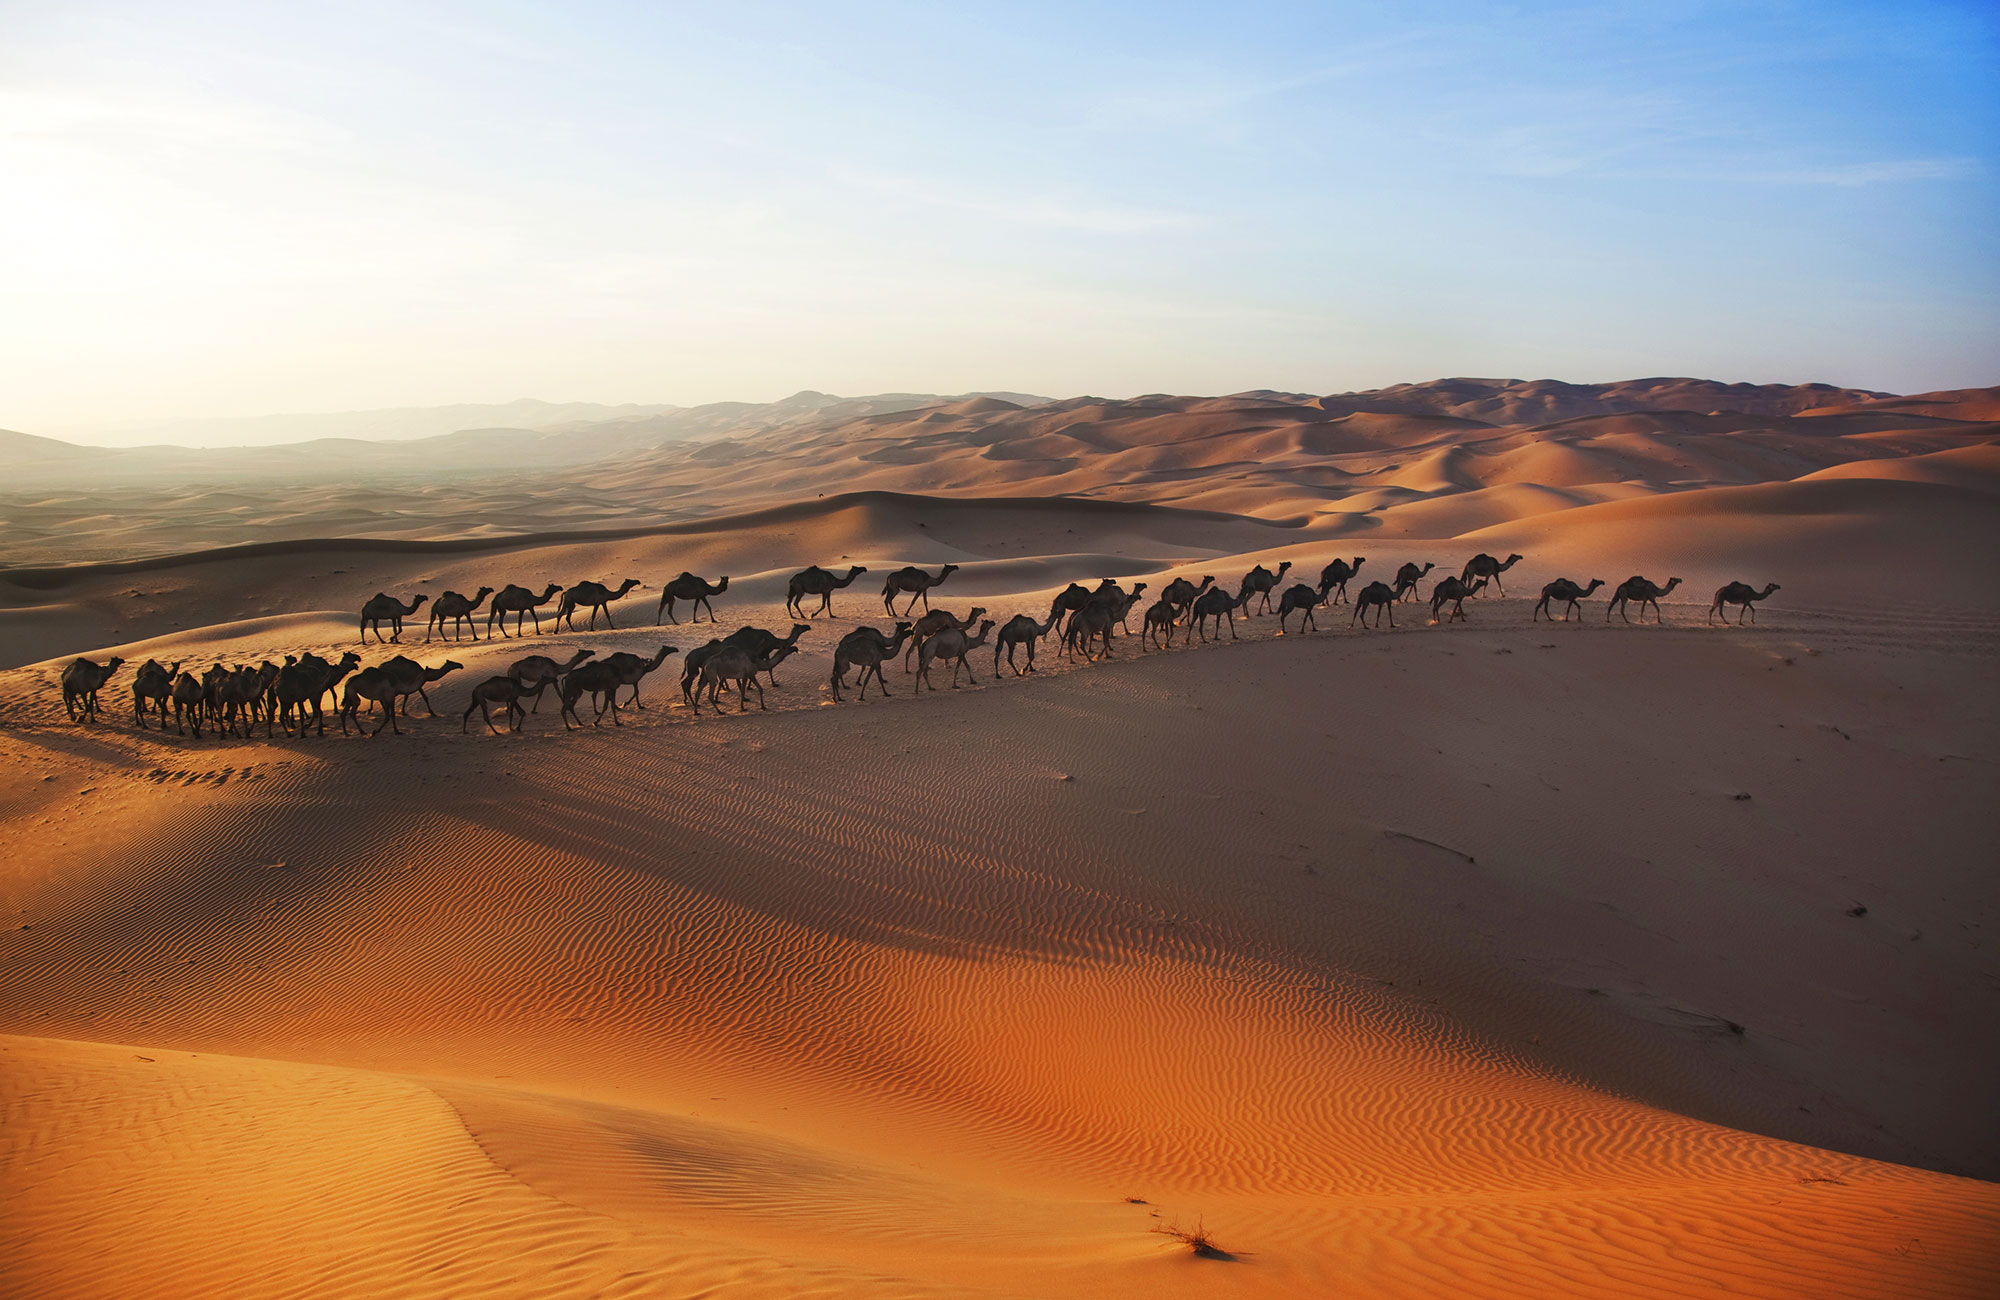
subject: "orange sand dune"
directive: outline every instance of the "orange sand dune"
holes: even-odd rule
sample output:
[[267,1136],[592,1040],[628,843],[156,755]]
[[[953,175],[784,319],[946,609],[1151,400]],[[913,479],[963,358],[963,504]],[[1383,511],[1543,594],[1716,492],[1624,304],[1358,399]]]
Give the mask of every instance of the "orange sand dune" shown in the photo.
[[[1995,694],[1994,451],[1972,425],[1940,452],[1772,429],[1824,394],[1756,389],[1747,433],[1522,431],[1469,422],[1524,409],[1573,420],[1577,390],[1470,380],[1396,398],[1410,441],[1315,457],[1306,446],[1345,413],[1281,394],[877,411],[800,438],[842,471],[879,452],[885,475],[1019,486],[981,501],[881,492],[801,496],[757,514],[520,536],[317,541],[107,565],[0,570],[0,819],[16,848],[0,867],[0,1237],[8,1296],[1786,1296],[1987,1296],[2000,1287],[2000,1043],[1994,1039]],[[1525,557],[1447,626],[1414,601],[1368,632],[1339,604],[1284,637],[1268,613],[1162,652],[1126,635],[1094,665],[1044,642],[1032,677],[973,652],[974,684],[926,692],[891,662],[887,695],[834,704],[827,684],[837,636],[884,615],[880,578],[899,564],[956,565],[934,606],[1040,615],[1067,582],[1239,581],[1257,563],[1310,582],[1333,556],[1366,558],[1351,591],[1429,561],[1422,594],[1480,550]],[[420,614],[393,650],[463,665],[380,737],[187,738],[133,726],[124,668],[91,726],[65,719],[55,676],[74,652],[227,663],[356,648],[355,608],[370,594],[640,577],[609,629],[425,644]],[[746,716],[682,703],[677,655],[641,685],[642,708],[566,730],[553,695],[512,735],[464,718],[470,686],[523,654],[695,649],[709,625],[653,626],[660,583],[682,569],[730,577],[719,625],[785,628],[784,580],[805,562],[865,565]],[[1605,620],[1602,590],[1566,625],[1530,617],[1544,582],[1679,576],[1660,627]],[[1782,584],[1750,627],[1703,626],[1712,587],[1729,578]],[[1048,457],[987,458],[1007,421]],[[1198,1257],[1164,1229],[1205,1227],[1226,1257]],[[1096,475],[1093,500],[1040,494]],[[1656,380],[1679,401],[1723,388]]]

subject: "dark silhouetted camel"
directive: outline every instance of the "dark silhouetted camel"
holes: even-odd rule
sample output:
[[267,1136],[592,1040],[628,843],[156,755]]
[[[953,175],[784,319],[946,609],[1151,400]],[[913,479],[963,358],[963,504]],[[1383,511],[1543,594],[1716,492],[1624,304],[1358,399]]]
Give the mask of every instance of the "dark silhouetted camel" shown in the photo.
[[545,690],[594,656],[596,652],[590,649],[577,650],[569,661],[559,664],[547,655],[533,655],[517,660],[511,665],[507,675],[521,685],[523,698],[531,694],[535,699],[534,710],[538,712],[540,700]]
[[495,595],[489,607],[488,630],[490,637],[497,621],[502,637],[506,636],[504,620],[511,613],[516,619],[516,636],[521,634],[523,621],[532,616],[539,636],[539,606],[546,603],[563,589],[559,584],[549,583],[540,597],[523,587],[511,583]]
[[699,713],[700,692],[706,688],[711,706],[718,715],[722,712],[718,693],[725,684],[733,684],[739,696],[739,712],[747,712],[747,689],[754,688],[759,692],[760,710],[767,710],[762,685],[756,680],[759,672],[768,672],[796,650],[796,645],[782,644],[763,654],[754,654],[742,647],[726,644],[703,663],[700,683],[695,693],[694,712]]
[[1323,568],[1320,579],[1320,589],[1322,593],[1332,593],[1327,603],[1342,603],[1348,600],[1346,583],[1356,576],[1366,557],[1356,556],[1350,564],[1337,558]]
[[1776,583],[1769,583],[1761,592],[1740,581],[1734,581],[1717,590],[1708,613],[1708,620],[1711,624],[1716,613],[1721,612],[1724,623],[1728,623],[1726,605],[1739,605],[1742,609],[1737,622],[1740,626],[1746,619],[1751,622],[1755,621],[1754,607],[1756,602],[1766,599],[1781,587]]
[[878,629],[871,627],[859,628],[847,634],[836,647],[830,681],[831,692],[835,701],[840,703],[846,672],[853,667],[860,667],[861,698],[865,700],[865,684],[871,675],[876,679],[883,695],[889,694],[881,672],[881,664],[901,651],[914,629],[910,622],[897,622],[892,636],[884,636]]
[[[1038,623],[1031,615],[1017,614],[1000,628],[994,639],[994,676],[999,677],[1001,657],[1004,651],[1008,666],[1013,669],[1018,677],[1035,671],[1035,656],[1039,640],[1053,628],[1061,616],[1061,610],[1052,604],[1047,620]],[[1017,646],[1026,646],[1026,670],[1015,665],[1015,650]]]
[[1587,587],[1580,587],[1570,579],[1556,579],[1544,587],[1531,619],[1531,623],[1547,613],[1553,622],[1554,616],[1548,612],[1552,601],[1563,601],[1566,607],[1562,621],[1570,621],[1572,612],[1580,618],[1580,607],[1578,602],[1589,597],[1596,589],[1604,584],[1603,579],[1592,579]]
[[1292,561],[1282,561],[1275,573],[1260,564],[1245,574],[1239,592],[1239,605],[1247,618],[1253,616],[1246,597],[1256,597],[1263,612],[1271,611],[1270,594],[1292,566]]
[[970,666],[968,657],[971,651],[985,644],[995,624],[992,619],[982,621],[977,635],[968,635],[963,628],[953,628],[939,633],[925,641],[920,649],[920,664],[916,681],[917,692],[927,685],[936,690],[928,675],[931,665],[937,658],[953,662],[954,666],[951,688],[957,690],[959,670],[963,669],[969,682],[976,684],[976,676]]
[[1281,635],[1286,634],[1286,620],[1293,611],[1301,613],[1301,632],[1316,630],[1315,607],[1326,603],[1326,593],[1302,583],[1294,585],[1282,594],[1278,608]]
[[[843,578],[817,565],[813,565],[791,576],[788,582],[786,606],[787,612],[799,618],[815,617],[819,614],[832,615],[831,598],[834,591],[850,585],[863,573],[867,571],[865,566],[852,566]],[[805,597],[815,595],[821,598],[820,608],[810,616],[803,610],[802,602]]]
[[406,606],[387,594],[379,592],[364,604],[360,616],[360,640],[364,645],[370,628],[381,642],[380,623],[388,620],[392,626],[392,634],[388,641],[399,641],[403,618],[413,614],[429,599],[426,595],[419,594]]
[[477,626],[473,616],[476,610],[493,591],[491,587],[481,586],[474,597],[468,598],[450,590],[442,593],[433,604],[427,625],[426,643],[431,640],[434,630],[442,640],[445,620],[451,620],[453,634],[450,639],[458,639],[458,627],[462,622],[471,633],[471,639],[478,641]]
[[586,581],[573,584],[562,593],[556,616],[557,627],[565,626],[574,631],[574,615],[580,608],[589,607],[591,614],[586,630],[594,630],[596,617],[601,610],[609,628],[615,628],[610,609],[610,603],[622,598],[634,588],[641,585],[639,580],[627,578],[615,592],[594,581]]
[[708,608],[710,622],[715,622],[715,616],[710,600],[713,595],[724,594],[729,584],[729,575],[723,575],[713,586],[694,574],[684,571],[664,586],[656,617],[656,626],[663,618],[668,622],[678,624],[674,608],[677,602],[691,602],[691,622],[699,622],[701,609]]
[[1499,576],[1524,558],[1518,553],[1512,553],[1504,562],[1489,554],[1480,553],[1468,561],[1461,573],[1459,580],[1469,586],[1475,578],[1482,577],[1489,579],[1502,596],[1506,594]]
[[1399,602],[1407,596],[1415,599],[1417,592],[1417,585],[1422,578],[1436,566],[1431,562],[1426,562],[1420,567],[1413,562],[1407,562],[1398,568],[1394,583],[1394,588]]
[[125,661],[115,656],[102,665],[80,656],[64,668],[60,676],[61,693],[67,714],[72,721],[96,721],[98,708],[98,693]]
[[942,583],[960,567],[955,564],[945,564],[935,577],[918,567],[906,567],[890,573],[886,578],[883,592],[885,611],[892,618],[899,617],[892,604],[896,596],[903,593],[911,595],[903,616],[909,615],[920,598],[929,612],[928,590]]
[[490,732],[499,735],[499,729],[492,724],[490,710],[495,704],[504,706],[509,731],[519,730],[527,715],[519,703],[526,691],[521,684],[511,676],[502,675],[489,678],[473,687],[469,704],[462,720],[462,733],[469,729],[469,719],[475,710],[479,711]]
[[1376,610],[1375,627],[1379,629],[1383,616],[1387,615],[1390,627],[1394,629],[1393,607],[1396,602],[1394,589],[1388,584],[1377,581],[1365,586],[1354,600],[1350,621],[1350,628],[1358,621],[1364,630],[1370,628],[1365,614],[1370,607]]
[[1204,643],[1208,640],[1204,625],[1212,618],[1215,622],[1219,639],[1223,620],[1227,618],[1232,641],[1238,639],[1234,626],[1234,613],[1248,596],[1248,591],[1241,591],[1233,598],[1221,589],[1211,589],[1195,600],[1191,606],[1192,626]]
[[1608,622],[1614,609],[1628,623],[1632,622],[1626,611],[1629,602],[1637,602],[1641,608],[1641,623],[1646,605],[1653,606],[1657,623],[1662,622],[1658,600],[1676,588],[1683,581],[1678,577],[1671,577],[1664,587],[1657,586],[1641,576],[1634,575],[1618,586],[1607,606],[1606,621]]
[[1433,620],[1437,621],[1441,609],[1447,602],[1453,606],[1452,612],[1444,621],[1464,620],[1463,600],[1476,594],[1487,585],[1489,580],[1484,577],[1475,578],[1470,584],[1461,579],[1447,577],[1435,586],[1430,602]]
[[136,672],[132,687],[135,722],[143,729],[147,725],[146,720],[149,708],[157,706],[162,731],[166,728],[169,703],[173,683],[180,670],[181,660],[169,666],[149,658]]
[[677,647],[663,644],[654,658],[649,660],[640,655],[627,652],[616,652],[600,661],[609,666],[619,685],[632,687],[632,695],[628,703],[643,710],[639,700],[639,686],[644,677],[656,670],[669,656],[678,652]]

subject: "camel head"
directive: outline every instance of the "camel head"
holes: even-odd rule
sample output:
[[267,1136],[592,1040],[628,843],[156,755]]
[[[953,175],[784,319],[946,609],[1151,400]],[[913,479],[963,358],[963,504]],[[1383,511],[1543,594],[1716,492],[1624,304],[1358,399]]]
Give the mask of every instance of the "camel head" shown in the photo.
[[1593,578],[1583,592],[1586,597],[1604,584],[1604,580]]
[[1682,582],[1682,579],[1678,577],[1670,577],[1668,581],[1664,587],[1660,589],[1662,595],[1670,592]]
[[979,618],[987,612],[985,607],[976,606],[971,609],[961,625],[968,625],[974,620]]
[[669,656],[678,652],[678,648],[669,644],[662,644],[657,654],[651,662],[651,669],[657,669],[665,660]]
[[1276,572],[1276,577],[1281,579],[1293,565],[1289,559],[1281,562]]
[[628,578],[624,581],[616,592],[611,595],[613,599],[621,597],[632,589],[641,585],[640,580]]
[[430,598],[425,594],[418,594],[413,599],[409,612],[413,613]]
[[1771,581],[1759,595],[1759,599],[1767,598],[1771,594],[1780,589],[1779,584]]
[[572,670],[585,661],[595,655],[596,651],[592,649],[582,649],[577,651],[569,662],[558,667],[558,671],[565,673]]
[[493,594],[494,589],[489,586],[480,586],[477,591],[471,602],[475,607],[484,601],[489,595]]
[[947,577],[958,570],[960,566],[950,563],[943,565],[938,578],[936,581],[941,582]]
[[866,566],[852,565],[846,579],[846,583],[850,583],[861,574],[867,572]]
[[1489,579],[1483,576],[1475,579],[1473,583],[1467,588],[1467,595],[1477,594],[1476,593],[1489,585]]
[[1517,553],[1511,553],[1506,561],[1499,566],[1504,570],[1511,567],[1525,557]]
[[795,623],[789,636],[783,639],[786,644],[794,644],[803,635],[811,630],[811,625]]
[[720,577],[718,581],[710,590],[711,594],[720,594],[726,591],[730,580],[729,576],[725,574]]

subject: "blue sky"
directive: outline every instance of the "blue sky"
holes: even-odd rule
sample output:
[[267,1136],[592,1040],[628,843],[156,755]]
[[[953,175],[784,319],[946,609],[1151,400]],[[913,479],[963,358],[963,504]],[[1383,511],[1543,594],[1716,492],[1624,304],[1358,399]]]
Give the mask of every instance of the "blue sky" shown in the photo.
[[1350,389],[1457,373],[1600,380],[1666,373],[1913,389],[2000,382],[2000,8],[1987,4],[1211,5],[343,4],[0,3],[0,427],[65,431],[155,418],[513,399],[694,402],[824,391],[1016,389],[1052,394]]

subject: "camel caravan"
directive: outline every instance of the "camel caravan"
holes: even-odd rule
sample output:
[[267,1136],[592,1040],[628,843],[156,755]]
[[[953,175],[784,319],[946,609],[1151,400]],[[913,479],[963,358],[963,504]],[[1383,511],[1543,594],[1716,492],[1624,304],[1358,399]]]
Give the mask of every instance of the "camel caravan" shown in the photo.
[[[148,658],[130,678],[134,723],[182,735],[251,738],[260,723],[265,737],[325,735],[329,701],[343,734],[399,734],[415,699],[437,717],[427,689],[464,667],[450,658],[429,666],[402,654],[366,667],[351,649],[332,661],[311,652],[253,666],[215,664],[204,670]],[[835,647],[828,687],[834,702],[866,698],[871,678],[881,696],[892,694],[882,666],[898,659],[914,693],[939,689],[932,670],[950,666],[949,689],[977,682],[973,654],[991,649],[993,678],[1034,673],[1038,646],[1053,636],[1068,661],[1094,663],[1113,655],[1113,637],[1126,636],[1150,584],[1073,584],[1056,594],[1044,616],[1018,612],[1002,624],[977,605],[962,615],[931,607],[929,595],[959,568],[947,563],[936,574],[911,566],[886,575],[882,595],[892,631],[863,626],[846,633]],[[1349,596],[1367,557],[1329,561],[1314,584],[1283,585],[1293,563],[1252,567],[1230,595],[1212,575],[1169,582],[1140,613],[1138,652],[1227,638],[1238,640],[1237,621],[1275,614],[1280,635],[1315,632],[1319,611],[1349,603],[1349,628],[1395,627],[1395,608],[1419,597],[1418,584],[1436,566],[1406,562],[1389,581],[1371,581]],[[487,640],[542,635],[542,610],[553,601],[552,632],[616,630],[611,607],[642,584],[628,577],[615,587],[594,581],[548,585],[539,593],[519,585],[400,598],[381,592],[363,604],[359,618],[360,643],[399,644],[405,620],[430,605],[424,641],[480,641],[476,615],[485,607]],[[553,686],[565,730],[585,726],[577,707],[588,695],[595,725],[623,726],[620,708],[642,708],[640,684],[680,650],[663,643],[653,655],[580,649],[563,661],[535,653],[473,687],[460,724],[464,732],[477,712],[489,731],[520,730]],[[680,695],[690,712],[724,712],[724,692],[734,689],[739,714],[753,691],[765,710],[764,687],[820,615],[833,616],[833,596],[868,570],[852,565],[843,576],[813,564],[788,580],[786,610],[800,620],[785,635],[749,625],[682,654]],[[1524,557],[1480,554],[1433,586],[1429,600],[1432,625],[1466,621],[1465,603],[1491,588],[1504,597],[1503,576]],[[102,664],[77,657],[59,675],[65,712],[75,723],[98,720],[99,694],[124,664],[115,657]],[[662,587],[655,622],[680,625],[676,607],[685,605],[691,624],[718,621],[711,600],[729,590],[726,575],[713,582],[684,571]],[[1637,574],[1614,587],[1604,617],[1663,623],[1659,601],[1682,583],[1676,576],[1659,585]],[[1558,578],[1542,587],[1530,621],[1582,622],[1582,604],[1607,582]],[[1755,606],[1780,589],[1735,581],[1715,591],[1705,622],[1739,608],[1738,625],[1755,621]]]

